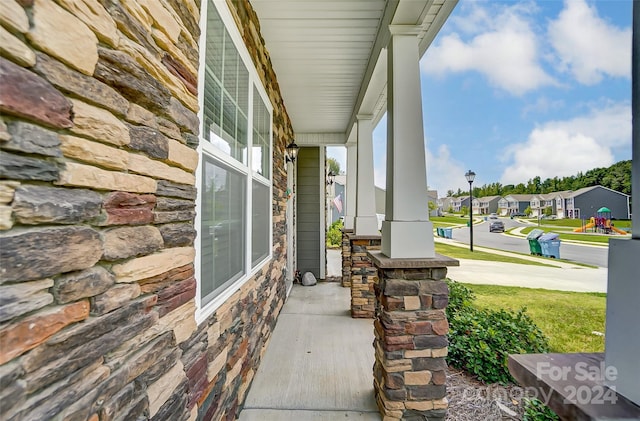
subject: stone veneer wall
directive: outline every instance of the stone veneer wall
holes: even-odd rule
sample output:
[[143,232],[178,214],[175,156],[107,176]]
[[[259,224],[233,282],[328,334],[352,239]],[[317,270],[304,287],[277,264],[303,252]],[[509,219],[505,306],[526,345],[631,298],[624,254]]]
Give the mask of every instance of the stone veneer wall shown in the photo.
[[351,246],[349,238],[353,231],[351,230],[343,229],[342,234],[341,250],[342,262],[342,276],[341,287],[351,287]]
[[197,83],[200,0],[3,0],[0,15],[0,295],[0,418],[8,420],[80,419],[101,420],[210,420],[235,419],[285,299],[284,271],[286,260],[284,147],[293,134],[260,33],[256,16],[246,0],[228,2],[274,107],[273,259],[203,323],[196,325],[194,262],[195,171],[198,161]]
[[375,314],[376,300],[376,295],[374,290],[374,286],[378,281],[378,270],[368,257],[367,252],[380,251],[381,245],[381,236],[360,236],[351,234],[349,238],[351,245],[351,261],[350,265],[351,273],[350,281],[351,295],[351,316],[354,318],[374,318]]
[[379,282],[374,285],[377,298],[374,326],[375,337],[374,390],[379,410],[385,420],[445,420],[448,403],[446,396],[446,357],[448,349],[447,335],[449,327],[445,311],[448,301],[448,287],[445,281],[448,266],[458,266],[458,261],[441,256],[436,259],[390,259],[378,252],[373,252],[368,255],[379,270]]

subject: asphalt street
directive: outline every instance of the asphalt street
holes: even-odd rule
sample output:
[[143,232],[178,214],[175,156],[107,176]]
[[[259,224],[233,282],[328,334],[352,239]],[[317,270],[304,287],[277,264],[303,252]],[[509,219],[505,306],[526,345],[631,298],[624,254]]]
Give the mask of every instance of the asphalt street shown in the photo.
[[[474,245],[483,246],[491,248],[528,254],[530,251],[528,240],[510,235],[495,232],[490,234],[488,223],[484,222],[479,224],[474,224]],[[600,267],[608,267],[608,248],[600,246],[581,245],[562,242],[560,248],[560,258],[576,262],[593,265]],[[469,227],[454,229],[452,233],[454,240],[468,244],[469,242]],[[525,224],[518,221],[507,218],[500,218],[505,224],[506,229],[513,227],[530,226],[530,224]]]

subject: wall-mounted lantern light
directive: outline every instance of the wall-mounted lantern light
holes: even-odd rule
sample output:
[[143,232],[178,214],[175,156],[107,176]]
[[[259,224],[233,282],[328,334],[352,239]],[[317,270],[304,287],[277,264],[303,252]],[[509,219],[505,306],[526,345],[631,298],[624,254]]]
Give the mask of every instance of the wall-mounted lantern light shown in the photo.
[[326,183],[327,185],[331,185],[334,183],[334,179],[335,175],[333,171],[330,170],[327,175],[327,179]]
[[295,162],[296,159],[299,151],[299,148],[297,144],[293,141],[292,140],[290,144],[286,146],[286,149],[285,162]]

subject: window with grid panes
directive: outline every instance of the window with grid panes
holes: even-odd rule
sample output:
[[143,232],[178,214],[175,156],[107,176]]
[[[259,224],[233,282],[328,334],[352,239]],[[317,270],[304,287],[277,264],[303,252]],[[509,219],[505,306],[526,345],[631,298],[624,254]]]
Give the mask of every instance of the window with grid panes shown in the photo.
[[199,229],[200,256],[199,261],[200,307],[204,308],[231,287],[246,279],[271,256],[271,165],[272,161],[271,142],[272,113],[263,93],[256,72],[247,67],[253,63],[243,58],[219,10],[213,2],[208,2],[206,14],[204,69],[204,83],[201,102],[203,130],[200,145],[201,159],[199,192],[200,196]]

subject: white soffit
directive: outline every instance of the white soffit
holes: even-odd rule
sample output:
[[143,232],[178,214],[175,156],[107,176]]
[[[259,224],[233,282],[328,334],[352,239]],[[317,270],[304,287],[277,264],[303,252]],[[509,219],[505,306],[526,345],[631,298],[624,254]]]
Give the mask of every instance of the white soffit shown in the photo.
[[[422,55],[458,0],[252,0],[252,5],[260,21],[260,28],[297,138],[304,137],[307,143],[328,144],[345,143],[358,113],[379,114],[386,101],[386,60],[378,60],[388,39],[388,23],[416,25],[421,29],[421,53]],[[385,65],[383,69],[376,69],[376,63]],[[373,76],[373,86],[368,85]]]

